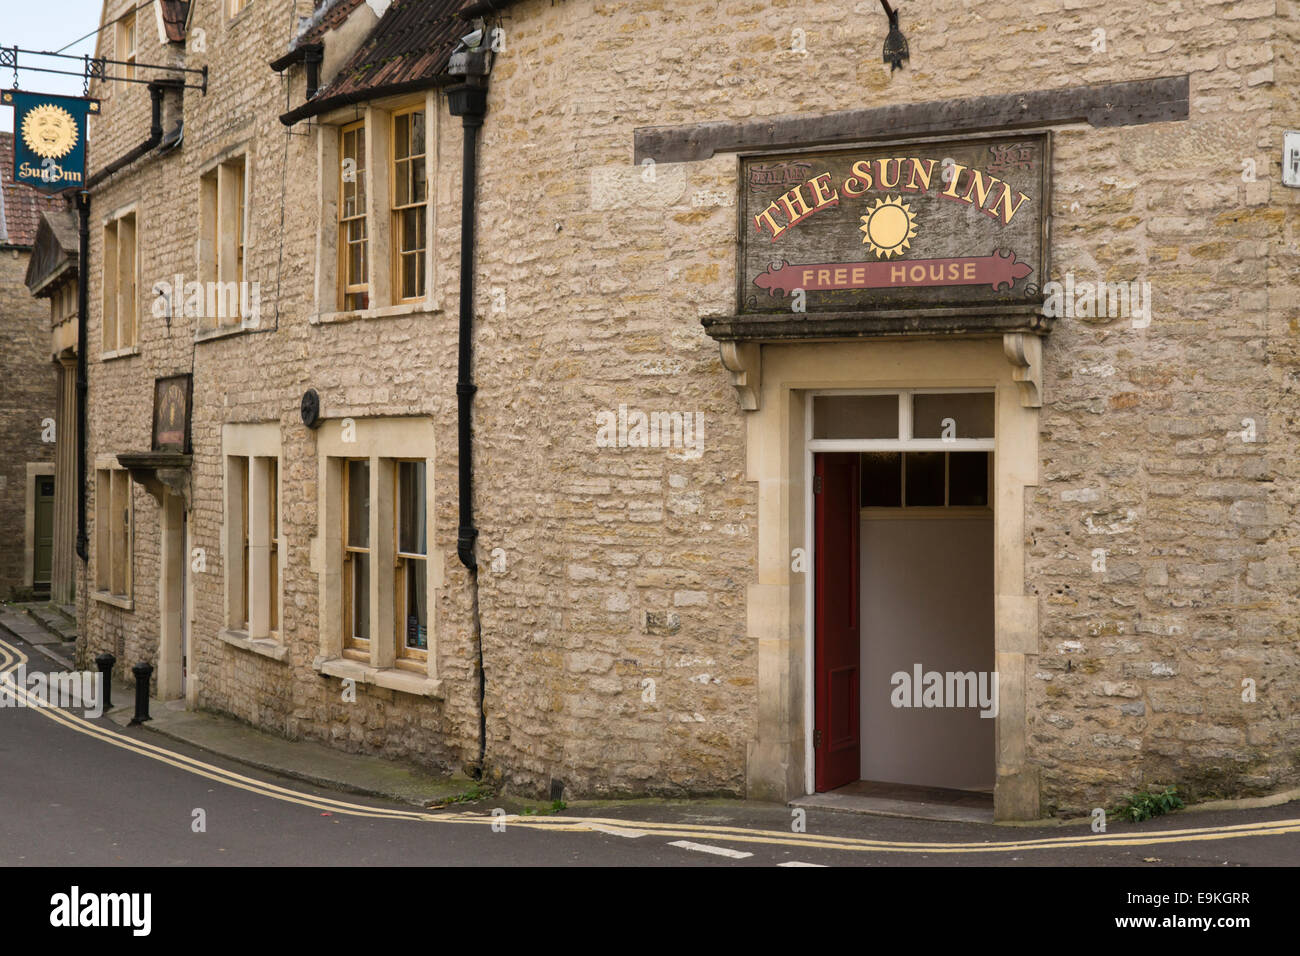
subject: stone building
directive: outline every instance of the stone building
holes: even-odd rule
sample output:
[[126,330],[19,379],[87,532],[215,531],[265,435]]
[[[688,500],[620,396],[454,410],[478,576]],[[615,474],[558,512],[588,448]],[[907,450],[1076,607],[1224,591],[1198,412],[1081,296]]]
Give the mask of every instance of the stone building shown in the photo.
[[49,599],[61,606],[71,604],[76,599],[77,577],[81,564],[77,548],[80,525],[77,496],[77,391],[78,274],[79,242],[77,218],[72,211],[62,206],[42,212],[24,282],[31,294],[48,302],[50,338],[48,352],[56,367],[54,492]]
[[1175,784],[1190,800],[1273,793],[1297,785],[1297,513],[1297,192],[1283,185],[1283,131],[1295,125],[1295,3],[1049,3],[973,9],[959,0],[908,3],[900,12],[908,59],[882,63],[889,23],[878,6],[556,1],[201,0],[144,7],[108,0],[100,55],[206,71],[207,92],[179,88],[176,71],[129,68],[151,84],[96,83],[91,174],[147,143],[146,153],[90,188],[88,496],[91,538],[81,653],[156,664],[156,695],[228,713],[273,732],[442,767],[481,767],[490,780],[527,792],[741,794],[764,799],[941,788],[984,796],[1003,820],[1083,812],[1149,786]]
[[54,565],[56,401],[56,371],[48,351],[50,314],[47,305],[33,300],[24,284],[40,220],[44,211],[61,209],[64,201],[43,196],[33,188],[13,182],[13,133],[0,133],[0,432],[4,437],[4,454],[0,464],[0,598],[50,596]]

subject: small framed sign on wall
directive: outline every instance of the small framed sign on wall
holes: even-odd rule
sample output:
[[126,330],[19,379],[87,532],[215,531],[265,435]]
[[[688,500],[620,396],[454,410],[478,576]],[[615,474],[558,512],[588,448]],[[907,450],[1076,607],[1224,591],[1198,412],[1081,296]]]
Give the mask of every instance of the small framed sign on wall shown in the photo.
[[156,379],[153,405],[152,450],[190,454],[192,377],[189,373]]

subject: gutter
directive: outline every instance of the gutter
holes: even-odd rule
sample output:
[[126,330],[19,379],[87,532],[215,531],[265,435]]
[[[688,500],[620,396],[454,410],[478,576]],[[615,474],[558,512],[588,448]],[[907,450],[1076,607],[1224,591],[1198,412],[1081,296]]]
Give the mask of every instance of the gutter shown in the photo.
[[306,99],[309,101],[315,96],[319,86],[319,70],[323,57],[323,43],[318,42],[304,44],[294,48],[268,64],[277,73],[282,72],[290,66],[299,63],[305,64],[307,72],[306,91]]
[[326,97],[318,101],[308,101],[297,107],[280,115],[279,119],[283,125],[290,127],[304,119],[319,115],[341,107],[375,100],[387,96],[442,87],[463,79],[442,74],[434,78],[424,78],[400,82],[377,87],[354,90],[350,92]]
[[87,509],[86,491],[87,475],[87,413],[88,379],[87,352],[88,343],[90,190],[156,147],[162,140],[161,108],[163,92],[178,85],[180,81],[161,80],[148,83],[151,99],[151,125],[149,137],[136,147],[89,178],[84,188],[77,193],[76,202],[79,215],[77,367],[75,387],[76,399],[78,502],[78,521],[75,551],[84,562],[88,560]]
[[504,10],[515,5],[520,0],[480,0],[460,9],[457,14],[463,19],[471,19]]

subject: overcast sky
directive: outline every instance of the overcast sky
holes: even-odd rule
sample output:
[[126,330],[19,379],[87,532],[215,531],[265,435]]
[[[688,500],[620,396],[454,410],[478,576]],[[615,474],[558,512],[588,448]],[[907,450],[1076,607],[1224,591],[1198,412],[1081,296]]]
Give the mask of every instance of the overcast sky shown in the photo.
[[[4,10],[0,15],[0,46],[36,50],[56,51],[98,29],[103,0],[0,0]],[[77,96],[84,94],[81,76],[67,76],[20,70],[18,88],[31,91]],[[36,59],[20,54],[19,64],[31,63],[52,68],[80,71],[82,65],[76,61],[44,58]],[[71,46],[62,52],[78,55],[95,52],[93,36]],[[13,107],[0,106],[0,130],[12,131]],[[0,88],[8,89],[14,86],[12,69],[5,67],[0,73]]]

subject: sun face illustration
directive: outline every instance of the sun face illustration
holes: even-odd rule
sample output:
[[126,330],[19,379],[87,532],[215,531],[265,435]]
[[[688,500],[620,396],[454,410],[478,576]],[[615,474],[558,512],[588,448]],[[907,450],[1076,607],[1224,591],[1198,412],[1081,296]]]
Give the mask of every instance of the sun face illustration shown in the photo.
[[910,239],[916,236],[915,219],[910,210],[910,205],[902,203],[901,197],[879,199],[866,215],[861,217],[861,230],[864,234],[863,243],[869,244],[872,252],[880,259],[902,254],[903,250],[910,248]]
[[22,137],[28,148],[41,157],[57,159],[67,155],[77,143],[77,127],[72,115],[60,107],[49,103],[36,107],[26,114],[22,126]]

